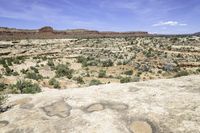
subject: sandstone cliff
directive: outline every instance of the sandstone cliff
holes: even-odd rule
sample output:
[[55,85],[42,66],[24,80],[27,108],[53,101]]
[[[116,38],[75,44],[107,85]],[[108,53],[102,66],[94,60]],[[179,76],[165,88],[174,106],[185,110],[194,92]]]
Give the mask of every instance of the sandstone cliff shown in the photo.
[[12,28],[8,28],[0,27],[0,40],[6,40],[25,39],[55,39],[60,38],[58,39],[65,38],[83,38],[108,37],[123,37],[142,36],[147,36],[149,35],[148,32],[103,32],[88,30],[81,29],[69,30],[57,31],[59,30],[53,30],[53,28],[48,26],[47,26],[37,30],[25,30]]

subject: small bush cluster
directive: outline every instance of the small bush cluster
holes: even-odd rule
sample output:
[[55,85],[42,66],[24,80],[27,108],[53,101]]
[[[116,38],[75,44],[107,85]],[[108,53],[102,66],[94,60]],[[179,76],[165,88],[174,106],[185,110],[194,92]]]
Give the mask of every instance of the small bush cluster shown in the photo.
[[56,69],[55,74],[56,72],[56,77],[65,77],[65,76],[69,79],[73,78],[72,77],[73,70],[68,67],[69,66],[62,64],[58,64],[60,65],[56,66]]
[[98,66],[98,63],[101,61],[94,59],[96,58],[90,57],[79,56],[77,59],[77,62],[82,64],[83,67],[92,66]]
[[132,77],[120,77],[120,83],[125,83],[132,82],[136,82],[140,81],[140,77],[134,76],[136,77],[130,78]]
[[75,80],[76,80],[78,84],[84,84],[85,83],[82,77],[78,76],[80,77],[75,78]]
[[36,93],[41,92],[41,89],[38,84],[34,83],[33,83],[30,81],[23,80],[19,80],[15,85],[13,85],[12,89],[16,89],[16,92],[20,91],[18,92],[24,94],[30,94],[28,93],[32,94]]
[[2,83],[0,83],[0,91],[4,91],[2,90],[6,89],[6,84]]
[[83,67],[92,66],[99,66],[108,67],[113,66],[114,63],[113,63],[111,59],[110,59],[103,61],[98,60],[100,59],[96,59],[93,57],[88,57],[80,56],[77,58],[77,62],[82,64]]
[[25,78],[34,79],[32,80],[37,80],[37,81],[44,78],[43,77],[43,76],[38,73],[32,72],[27,72]]
[[131,77],[123,77],[120,79],[120,83],[126,83],[131,82]]
[[55,65],[53,61],[54,60],[48,60],[47,65],[52,69],[50,70],[54,70],[55,69]]
[[9,58],[1,58],[0,61],[0,65],[1,63],[4,67],[8,66],[12,66],[14,64],[19,64],[24,63],[25,59],[25,57],[11,57]]
[[113,63],[111,59],[109,59],[105,61],[102,61],[102,66],[105,67],[109,67],[113,66]]
[[187,71],[181,71],[177,73],[174,77],[178,77],[190,75],[189,74]]
[[91,80],[89,85],[91,86],[94,85],[98,85],[102,84],[101,81],[94,79],[92,80]]
[[104,70],[100,70],[98,76],[99,78],[103,78],[106,77],[106,71]]
[[200,68],[196,69],[196,72],[199,73],[200,73]]
[[0,94],[0,113],[5,111],[3,111],[3,106],[5,103],[7,99],[7,96],[1,93]]
[[49,80],[49,85],[51,85],[55,88],[61,88],[60,85],[60,83],[54,78],[53,78]]
[[31,66],[30,69],[36,73],[39,73],[38,69],[35,67]]
[[133,70],[128,70],[124,72],[124,74],[129,75],[133,75]]
[[6,66],[5,69],[5,75],[7,76],[11,76],[11,75],[15,76],[19,75],[19,73],[15,71],[8,66]]

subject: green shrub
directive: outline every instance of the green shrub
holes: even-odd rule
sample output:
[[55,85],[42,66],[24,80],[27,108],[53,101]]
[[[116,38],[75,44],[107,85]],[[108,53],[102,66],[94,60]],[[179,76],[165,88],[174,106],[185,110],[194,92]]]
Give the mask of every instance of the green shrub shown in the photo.
[[12,73],[13,76],[18,76],[19,74],[19,73],[15,71],[15,72]]
[[13,65],[12,62],[13,61],[12,58],[8,58],[7,60],[7,64],[8,66],[12,66]]
[[111,59],[104,61],[102,61],[102,66],[104,67],[108,67],[113,66],[113,63]]
[[59,82],[54,78],[53,78],[49,80],[49,85],[51,85],[55,88],[61,88]]
[[24,74],[25,74],[29,71],[26,69],[27,70],[23,69],[22,69],[20,72]]
[[54,70],[55,69],[55,65],[53,61],[54,60],[48,60],[47,65],[50,66],[51,70]]
[[199,68],[195,70],[197,71],[196,72],[200,73],[200,68]]
[[65,76],[69,79],[73,78],[72,77],[73,70],[68,68],[68,66],[63,64],[59,64],[56,68],[56,72],[55,72],[57,77],[64,77]]
[[79,77],[76,78],[77,83],[80,84],[84,84],[84,82],[83,78],[79,76]]
[[24,62],[26,58],[22,56],[19,56],[13,59],[13,61],[14,64],[19,64],[24,63]]
[[3,58],[0,59],[0,64],[4,65],[2,66],[5,67],[7,66],[6,60]]
[[30,94],[28,93],[32,94],[36,93],[41,92],[41,90],[38,84],[34,83],[33,83],[30,81],[21,80],[17,81],[17,82],[14,86],[21,92],[19,93],[26,94]]
[[140,77],[135,76],[132,80],[131,78],[131,82],[136,82],[140,81]]
[[19,64],[24,62],[25,60],[25,58],[23,57],[18,57],[14,58],[10,57],[11,58],[1,58],[0,60],[0,64],[1,64],[5,67],[14,65],[12,64],[14,63],[15,64]]
[[98,76],[99,78],[103,78],[106,77],[106,71],[104,70],[100,70]]
[[80,63],[87,62],[87,59],[85,57],[81,56],[80,55],[77,59],[77,62]]
[[0,95],[0,112],[5,112],[1,110],[3,110],[3,103],[4,105],[7,99],[7,96],[2,94],[1,92]]
[[35,73],[39,73],[38,69],[32,66],[29,68],[35,72]]
[[174,77],[178,77],[190,75],[189,74],[187,71],[181,71],[177,73]]
[[26,73],[26,76],[24,77],[35,80],[39,80],[43,78],[43,76],[37,73],[31,72]]
[[124,74],[129,75],[133,75],[133,70],[127,70],[129,71],[125,71]]
[[13,63],[16,64],[21,64],[20,60],[18,58],[14,58]]
[[120,79],[120,83],[126,83],[131,82],[131,77],[123,77]]
[[95,60],[95,58],[93,57],[86,57],[88,58],[81,56],[80,55],[77,59],[77,62],[82,64],[83,67],[92,66],[98,66],[99,60]]
[[89,85],[92,86],[93,85],[97,85],[102,84],[101,81],[94,79],[92,80],[91,80]]
[[13,72],[13,70],[8,67],[6,67],[5,70],[5,75],[7,76],[11,76]]
[[6,84],[2,83],[0,83],[0,91],[4,91],[2,90],[6,89]]

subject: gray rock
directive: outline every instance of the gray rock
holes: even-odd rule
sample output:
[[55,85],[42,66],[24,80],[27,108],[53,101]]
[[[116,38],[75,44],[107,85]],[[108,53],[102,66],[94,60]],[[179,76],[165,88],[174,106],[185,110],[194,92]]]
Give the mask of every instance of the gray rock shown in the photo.
[[199,90],[200,82],[200,76],[189,76],[173,79],[165,79],[148,81],[144,82],[123,84],[112,84],[71,89],[61,90],[52,90],[32,95],[10,95],[8,104],[19,103],[15,101],[23,101],[20,99],[30,99],[32,100],[18,106],[14,106],[6,112],[0,114],[0,129],[1,133],[15,132],[54,133],[88,133],[92,132],[99,133],[147,133],[200,133],[200,95]]

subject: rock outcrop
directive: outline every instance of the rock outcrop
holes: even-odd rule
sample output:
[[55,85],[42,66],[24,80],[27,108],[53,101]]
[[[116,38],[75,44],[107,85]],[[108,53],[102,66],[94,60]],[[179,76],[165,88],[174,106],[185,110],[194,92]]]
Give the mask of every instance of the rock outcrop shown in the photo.
[[39,32],[44,32],[42,33],[47,32],[53,32],[54,31],[52,27],[47,26],[45,27],[41,27],[43,28],[39,29]]
[[10,95],[9,100],[7,104],[13,106],[8,111],[0,114],[0,129],[1,133],[79,133],[139,133],[200,133],[200,127],[200,76],[189,76],[175,79],[165,79],[134,83],[122,84],[112,84],[96,86],[92,86],[87,88],[81,88],[62,90],[54,90],[46,89],[41,93],[33,95]]
[[53,28],[48,26],[46,26],[38,30],[25,30],[12,28],[8,28],[0,27],[0,40],[7,40],[26,39],[51,39],[74,38],[93,38],[112,37],[125,37],[142,36],[147,36],[149,35],[148,32],[103,32],[88,30],[81,29],[69,30],[65,30],[61,31],[57,30],[53,30]]

